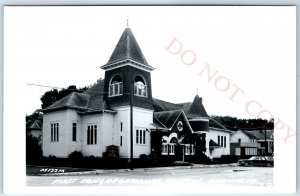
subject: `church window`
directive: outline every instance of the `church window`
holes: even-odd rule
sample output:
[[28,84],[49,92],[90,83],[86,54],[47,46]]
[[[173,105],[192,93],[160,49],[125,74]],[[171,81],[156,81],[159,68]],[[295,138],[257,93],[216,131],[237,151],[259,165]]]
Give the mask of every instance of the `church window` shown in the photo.
[[137,128],[136,133],[136,144],[145,144],[146,142],[146,131],[144,130],[138,130]]
[[145,97],[147,97],[147,86],[144,79],[140,76],[136,76],[134,84],[134,95]]
[[87,144],[90,145],[97,144],[97,125],[88,125],[87,128]]
[[58,142],[59,140],[59,123],[51,123],[51,142]]
[[170,155],[174,155],[175,153],[175,144],[174,143],[170,143],[169,146],[169,153]]
[[167,143],[163,143],[162,145],[161,154],[163,155],[167,155],[168,153],[168,144]]
[[72,123],[72,141],[76,142],[77,128],[77,123]]
[[122,95],[123,93],[123,87],[122,78],[118,75],[114,75],[116,76],[113,76],[110,82],[109,87],[109,97]]

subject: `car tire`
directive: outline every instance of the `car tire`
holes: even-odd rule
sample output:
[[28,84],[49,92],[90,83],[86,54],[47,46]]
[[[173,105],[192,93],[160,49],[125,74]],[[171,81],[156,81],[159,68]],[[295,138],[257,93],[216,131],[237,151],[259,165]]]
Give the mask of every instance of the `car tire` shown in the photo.
[[248,167],[246,166],[249,166],[249,163],[245,162],[244,165],[244,166]]
[[268,164],[265,166],[270,167],[273,166],[269,163],[266,163]]

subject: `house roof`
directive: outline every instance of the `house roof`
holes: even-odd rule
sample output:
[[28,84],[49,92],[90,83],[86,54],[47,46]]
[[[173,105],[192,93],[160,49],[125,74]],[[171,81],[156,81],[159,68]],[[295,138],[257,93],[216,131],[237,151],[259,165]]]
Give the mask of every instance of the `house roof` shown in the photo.
[[31,120],[26,123],[26,129],[29,130],[41,130],[42,128],[42,118],[39,118]]
[[258,139],[254,134],[248,131],[240,130],[245,134],[251,139]]
[[107,63],[103,66],[101,68],[105,69],[107,66],[124,60],[130,60],[144,65],[151,70],[155,69],[149,65],[140,48],[130,28],[126,28],[123,32],[112,54]]
[[[250,134],[256,138],[254,139],[265,139],[265,131],[263,130],[252,130],[250,131],[243,131],[247,134]],[[271,139],[273,134],[273,130],[266,130],[266,139]]]

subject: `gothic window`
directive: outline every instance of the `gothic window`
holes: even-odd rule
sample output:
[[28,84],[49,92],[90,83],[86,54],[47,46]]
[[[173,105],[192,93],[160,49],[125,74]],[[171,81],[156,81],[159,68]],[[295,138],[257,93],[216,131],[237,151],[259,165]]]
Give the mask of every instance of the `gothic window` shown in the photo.
[[122,78],[118,75],[114,75],[116,76],[113,76],[109,84],[109,97],[122,95],[123,93],[123,87]]
[[143,77],[139,76],[136,76],[134,83],[134,95],[145,97],[147,97],[147,86],[145,80],[144,81]]

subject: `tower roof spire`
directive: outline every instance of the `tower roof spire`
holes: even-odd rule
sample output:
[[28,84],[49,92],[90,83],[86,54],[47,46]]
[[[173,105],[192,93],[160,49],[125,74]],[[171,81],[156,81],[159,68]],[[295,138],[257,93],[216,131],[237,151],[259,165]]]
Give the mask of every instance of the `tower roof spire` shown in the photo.
[[127,24],[126,25],[128,29],[129,27],[129,19],[127,14]]
[[113,52],[108,61],[105,65],[100,68],[105,69],[106,69],[118,63],[126,61],[130,61],[139,65],[137,66],[141,66],[146,69],[150,70],[150,71],[154,69],[153,67],[149,65],[144,56],[132,32],[130,28],[126,28],[120,38]]

